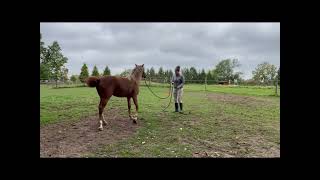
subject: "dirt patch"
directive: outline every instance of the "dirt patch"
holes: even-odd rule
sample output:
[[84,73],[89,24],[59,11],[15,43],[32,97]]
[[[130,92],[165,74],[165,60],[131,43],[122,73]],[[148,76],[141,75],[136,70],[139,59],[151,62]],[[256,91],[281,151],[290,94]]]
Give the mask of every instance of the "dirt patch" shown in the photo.
[[217,93],[211,93],[207,95],[210,101],[211,100],[221,102],[229,104],[245,106],[251,107],[255,108],[256,107],[275,105],[274,101],[271,100],[267,98],[263,98],[250,96],[246,96],[229,94]]
[[280,157],[280,145],[278,144],[273,143],[265,141],[261,136],[252,136],[245,139],[247,140],[242,142],[240,141],[236,143],[240,145],[243,147],[247,147],[247,150],[252,151],[255,153],[250,157]]
[[141,121],[138,120],[138,124],[134,124],[128,117],[123,116],[119,117],[119,110],[115,109],[108,109],[108,113],[104,116],[109,123],[109,125],[105,126],[103,131],[98,131],[98,115],[83,119],[76,122],[62,122],[54,124],[50,124],[45,126],[40,126],[40,157],[80,157],[86,153],[95,152],[98,148],[115,142],[129,137],[135,133],[137,129],[140,125]]
[[203,140],[198,140],[196,145],[203,147],[207,151],[194,152],[192,156],[195,157],[221,157],[225,158],[234,157],[248,157],[252,158],[257,157],[261,158],[262,157],[271,158],[276,157],[280,157],[280,146],[274,143],[268,142],[259,136],[255,136],[242,139],[235,139],[225,142],[221,144],[217,144],[213,141]]

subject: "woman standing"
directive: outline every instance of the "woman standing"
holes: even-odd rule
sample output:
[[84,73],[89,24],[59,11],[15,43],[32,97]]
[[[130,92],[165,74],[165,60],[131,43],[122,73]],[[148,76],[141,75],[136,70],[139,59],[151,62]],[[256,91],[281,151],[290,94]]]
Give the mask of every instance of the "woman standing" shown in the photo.
[[184,77],[181,72],[180,70],[180,66],[177,66],[175,69],[175,75],[173,75],[171,83],[174,85],[174,94],[175,108],[175,112],[179,112],[179,108],[180,106],[180,111],[184,110],[183,109],[182,99],[183,91],[183,86],[185,82]]

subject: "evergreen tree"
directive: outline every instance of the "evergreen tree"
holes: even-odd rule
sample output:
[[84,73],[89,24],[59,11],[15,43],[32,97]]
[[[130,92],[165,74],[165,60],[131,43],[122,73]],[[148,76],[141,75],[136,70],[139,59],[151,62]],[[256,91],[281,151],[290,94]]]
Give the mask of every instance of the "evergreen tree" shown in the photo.
[[91,77],[92,76],[99,76],[99,73],[97,68],[96,65],[95,65],[93,69]]
[[106,66],[104,70],[103,75],[111,75],[111,72],[108,66]]
[[89,73],[87,65],[84,63],[81,69],[80,76],[79,75],[79,79],[83,84],[88,77],[89,77]]

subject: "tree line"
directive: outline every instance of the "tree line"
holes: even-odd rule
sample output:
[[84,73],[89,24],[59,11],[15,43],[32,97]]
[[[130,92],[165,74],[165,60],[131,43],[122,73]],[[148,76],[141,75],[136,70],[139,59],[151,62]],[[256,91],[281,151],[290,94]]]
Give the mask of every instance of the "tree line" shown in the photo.
[[[198,70],[194,67],[186,67],[182,68],[182,72],[186,80],[186,84],[191,83],[203,83],[207,80],[207,84],[216,84],[222,81],[227,82],[252,85],[258,85],[269,84],[274,83],[277,78],[280,85],[280,68],[277,70],[276,66],[265,62],[258,65],[254,71],[252,71],[253,78],[248,80],[242,79],[242,72],[236,72],[233,68],[239,67],[240,63],[236,60],[227,59],[221,61],[212,69],[206,72],[204,69]],[[150,68],[146,68],[145,71],[147,79],[152,79],[152,81],[163,82],[168,83],[174,74],[172,70],[165,69],[161,66],[157,72],[154,67]],[[86,78],[90,76],[100,76],[111,75],[111,70],[107,65],[101,75],[96,65],[94,66],[91,74],[89,74],[88,66],[85,62],[81,68],[80,75],[72,75],[70,80],[74,82],[80,81],[80,82],[84,83]],[[125,77],[131,74],[132,69],[127,69],[120,73],[115,75]]]
[[[260,63],[252,73],[253,78],[245,81],[242,77],[243,73],[235,70],[235,68],[242,66],[237,59],[226,59],[220,61],[214,68],[207,71],[207,72],[203,69],[199,70],[194,67],[182,67],[182,73],[186,79],[186,83],[203,83],[207,80],[207,84],[216,84],[220,82],[236,83],[257,85],[258,84],[269,84],[274,83],[277,78],[280,85],[280,66],[278,70],[277,70],[276,66],[266,62]],[[157,73],[153,67],[150,68],[145,70],[147,78],[155,79],[161,82],[169,82],[174,73],[170,68],[170,70],[166,70],[160,67]],[[119,75],[124,76],[129,74],[131,70],[126,70]]]
[[[89,72],[88,67],[86,63],[85,62],[81,68],[81,71],[79,76],[77,75],[72,75],[70,78],[71,81],[75,82],[79,79],[80,82],[84,83],[85,81],[89,76]],[[109,67],[107,65],[104,70],[101,74],[100,74],[98,69],[96,65],[93,68],[92,72],[90,76],[102,76],[111,75],[111,71]]]
[[[236,80],[241,80],[241,72],[236,72],[235,73],[234,68],[240,66],[238,60],[225,59],[225,60],[220,61],[214,68],[206,72],[204,69],[199,70],[194,67],[181,67],[182,73],[184,76],[186,80],[186,84],[191,83],[204,83],[206,80],[208,84],[215,84],[219,82],[220,81],[229,81],[229,80],[233,82]],[[161,66],[158,71],[159,72],[155,72],[154,68],[152,66],[150,69],[146,69],[146,74],[148,78],[155,79],[160,79],[160,80],[165,82],[169,82],[174,73],[171,69],[169,70],[164,70]]]

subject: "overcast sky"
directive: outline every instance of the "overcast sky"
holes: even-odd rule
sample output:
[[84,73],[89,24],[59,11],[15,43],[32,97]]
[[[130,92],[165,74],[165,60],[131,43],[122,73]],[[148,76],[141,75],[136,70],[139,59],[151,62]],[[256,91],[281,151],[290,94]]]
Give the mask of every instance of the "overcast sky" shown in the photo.
[[207,70],[212,69],[221,60],[227,58],[235,58],[239,60],[241,65],[238,70],[244,73],[243,78],[251,78],[252,72],[258,64],[266,61],[279,67],[280,61],[280,23],[40,23],[40,30],[45,45],[50,45],[54,41],[58,41],[62,49],[63,54],[69,59],[66,65],[69,70],[69,75],[75,74],[79,74],[83,63],[87,63],[91,75],[94,64],[98,66],[100,74],[107,64],[110,68],[113,75],[121,72],[126,69],[133,68],[135,64],[145,64],[145,68],[155,67],[156,70],[161,66],[165,69],[173,69],[177,65],[184,67],[194,67]]

